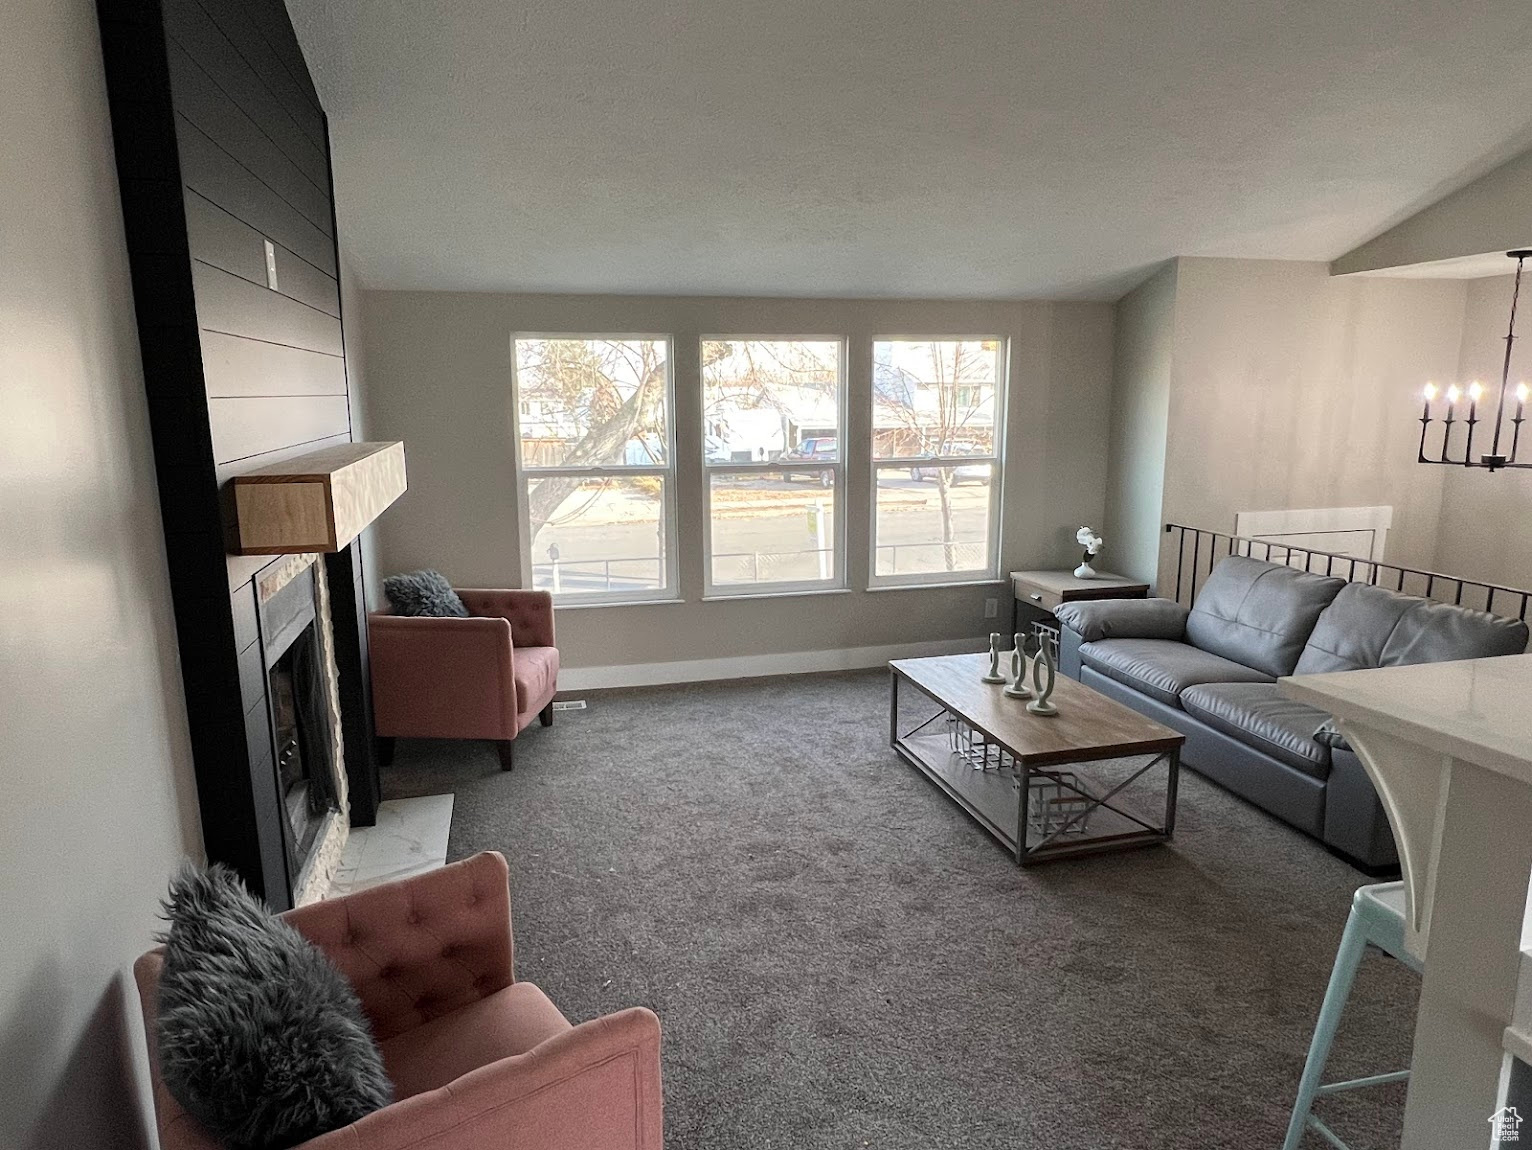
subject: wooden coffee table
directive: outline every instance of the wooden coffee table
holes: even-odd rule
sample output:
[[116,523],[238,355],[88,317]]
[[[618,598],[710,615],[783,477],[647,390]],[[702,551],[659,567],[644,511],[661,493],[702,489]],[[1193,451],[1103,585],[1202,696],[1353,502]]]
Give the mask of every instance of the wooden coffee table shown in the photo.
[[[1003,686],[980,681],[989,666],[987,653],[891,661],[890,742],[897,753],[931,780],[1013,853],[1019,866],[1055,858],[1167,842],[1174,829],[1182,735],[1073,680],[1059,677],[1052,699],[1059,713],[1051,718],[1028,713],[1025,701],[1004,696]],[[1133,808],[1121,792],[1159,766],[1166,767],[1163,813],[1157,820]],[[906,690],[906,714],[901,715],[901,686]]]

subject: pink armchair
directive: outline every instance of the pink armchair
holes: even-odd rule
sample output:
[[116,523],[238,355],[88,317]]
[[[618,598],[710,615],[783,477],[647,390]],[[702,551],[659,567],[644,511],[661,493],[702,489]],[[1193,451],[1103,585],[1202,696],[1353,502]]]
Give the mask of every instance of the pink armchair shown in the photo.
[[[436,871],[288,912],[283,917],[325,952],[355,988],[380,1044],[396,1101],[356,1122],[302,1144],[303,1150],[659,1150],[663,1143],[658,1018],[646,1008],[631,1008],[573,1027],[534,984],[514,981],[507,864],[499,853],[486,852]],[[170,1095],[159,1077],[154,1035],[162,948],[138,958],[134,968],[148,1034],[154,1097],[161,1150],[220,1150],[220,1146]]]
[[471,618],[405,617],[382,612],[369,613],[369,639],[375,728],[382,762],[390,762],[395,737],[491,739],[497,742],[502,769],[511,770],[513,739],[537,717],[545,727],[552,724],[559,663],[551,595],[545,591],[458,589]]

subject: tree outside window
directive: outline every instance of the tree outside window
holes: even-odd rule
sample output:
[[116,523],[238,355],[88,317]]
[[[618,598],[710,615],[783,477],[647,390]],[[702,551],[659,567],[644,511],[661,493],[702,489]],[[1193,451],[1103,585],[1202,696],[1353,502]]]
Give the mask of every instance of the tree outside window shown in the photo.
[[706,338],[701,343],[704,452],[708,478],[708,587],[733,594],[838,585],[843,579],[838,526],[843,495],[842,414],[842,342],[833,338]]
[[995,569],[998,445],[1002,438],[1005,376],[1005,341],[993,338],[882,339],[874,342],[873,420],[876,505],[874,520],[874,581],[897,582],[992,575]]
[[531,586],[552,590],[560,599],[661,597],[672,588],[672,463],[670,447],[670,354],[666,337],[520,336],[513,341],[513,380],[518,416],[518,446],[523,485],[523,521]]

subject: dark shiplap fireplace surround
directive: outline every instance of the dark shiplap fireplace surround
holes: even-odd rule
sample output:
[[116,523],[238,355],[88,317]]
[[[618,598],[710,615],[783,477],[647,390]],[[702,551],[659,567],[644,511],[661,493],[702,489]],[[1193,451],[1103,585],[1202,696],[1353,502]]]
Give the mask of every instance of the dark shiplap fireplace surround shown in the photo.
[[232,479],[354,439],[343,333],[327,122],[281,0],[98,0],[102,45],[205,846],[209,859],[229,864],[278,910],[291,905],[306,868],[284,803],[292,796],[279,767],[278,725],[288,700],[273,697],[272,668],[282,654],[279,611],[308,595],[327,640],[320,663],[331,699],[338,801],[354,826],[374,822],[379,790],[371,732],[362,569],[356,541],[332,553],[250,556],[236,553]]

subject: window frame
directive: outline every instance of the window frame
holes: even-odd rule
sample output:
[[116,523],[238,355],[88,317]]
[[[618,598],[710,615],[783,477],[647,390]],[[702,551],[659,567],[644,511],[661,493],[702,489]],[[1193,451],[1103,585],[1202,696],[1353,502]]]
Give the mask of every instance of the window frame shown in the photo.
[[[947,334],[875,334],[868,342],[869,385],[868,390],[869,418],[868,449],[870,465],[868,507],[868,591],[1000,582],[1000,569],[1003,478],[1010,380],[1011,349],[1009,337],[997,334]],[[990,342],[998,344],[991,453],[979,455],[877,458],[877,426],[876,345],[881,342],[912,343]],[[976,463],[987,463],[991,466],[987,567],[946,572],[913,572],[902,575],[878,575],[878,478],[880,470],[969,466]]]
[[[660,501],[663,586],[655,589],[560,592],[555,595],[556,607],[609,606],[680,601],[677,520],[676,406],[675,401],[675,338],[669,333],[635,332],[545,332],[512,331],[509,345],[511,365],[511,426],[516,487],[517,529],[522,588],[535,589],[528,488],[531,477],[639,478],[650,477],[660,478],[663,492]],[[664,343],[666,359],[664,395],[665,413],[664,445],[666,464],[638,466],[619,464],[576,466],[528,466],[523,459],[520,410],[522,401],[517,350],[518,342],[531,340],[602,341],[643,341]]]
[[[696,446],[701,455],[703,482],[703,566],[705,599],[752,598],[838,592],[848,588],[846,528],[849,380],[848,338],[841,334],[703,334],[698,337],[698,396],[701,436]],[[707,458],[706,378],[702,366],[702,347],[709,342],[754,342],[835,343],[838,347],[837,361],[838,389],[836,410],[837,424],[837,459],[833,462],[781,462],[711,463]],[[762,584],[713,582],[713,475],[741,475],[791,471],[818,475],[829,469],[834,475],[831,490],[834,525],[831,539],[835,573],[833,579],[778,581]]]

